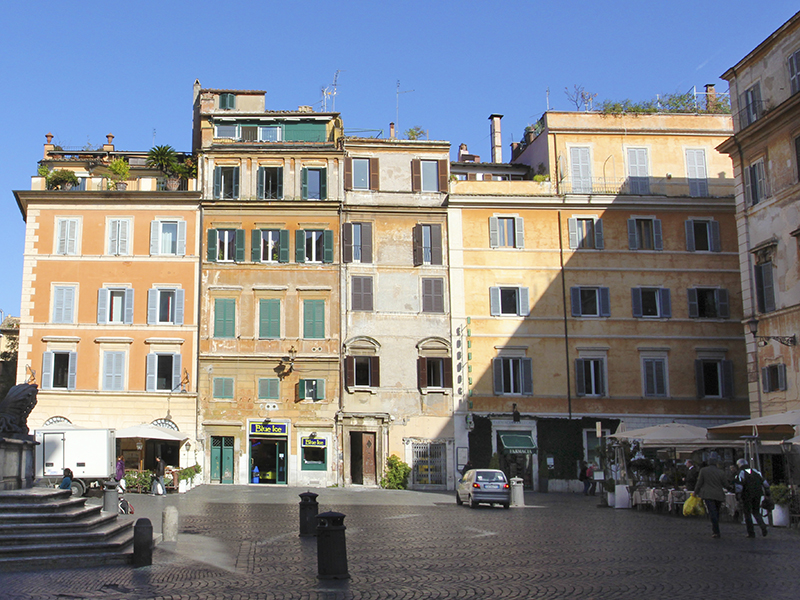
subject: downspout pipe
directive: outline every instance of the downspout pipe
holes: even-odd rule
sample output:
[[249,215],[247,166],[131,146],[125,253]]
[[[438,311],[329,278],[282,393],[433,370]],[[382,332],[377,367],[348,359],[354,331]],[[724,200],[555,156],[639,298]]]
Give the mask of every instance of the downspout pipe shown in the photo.
[[570,374],[570,365],[571,361],[570,356],[566,291],[563,238],[562,219],[562,211],[558,210],[558,217],[559,250],[560,268],[560,273],[562,292],[562,305],[564,332],[565,352],[565,369],[567,376],[566,380],[567,386],[567,399],[569,419],[572,419],[571,379]]

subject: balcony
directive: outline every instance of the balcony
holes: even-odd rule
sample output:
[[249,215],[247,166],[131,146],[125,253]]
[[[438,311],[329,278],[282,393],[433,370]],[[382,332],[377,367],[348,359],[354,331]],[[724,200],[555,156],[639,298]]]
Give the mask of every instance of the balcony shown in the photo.
[[734,195],[734,179],[705,179],[639,177],[621,179],[603,178],[582,179],[575,181],[567,179],[558,183],[558,193],[563,194],[620,195],[683,197],[726,197]]
[[[116,191],[116,186],[110,178],[104,177],[79,177],[79,185],[63,191],[68,193],[77,192]],[[165,177],[137,177],[127,181],[127,191],[149,191],[154,192],[167,191]],[[46,182],[44,177],[35,176],[31,177],[31,190],[38,191],[46,191]],[[181,179],[178,191],[197,191],[197,179],[188,180]]]

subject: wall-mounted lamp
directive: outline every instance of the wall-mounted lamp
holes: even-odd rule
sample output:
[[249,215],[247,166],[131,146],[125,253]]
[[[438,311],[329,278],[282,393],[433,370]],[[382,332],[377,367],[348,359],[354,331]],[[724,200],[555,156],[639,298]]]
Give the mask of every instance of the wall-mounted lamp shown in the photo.
[[745,322],[751,334],[752,334],[757,345],[761,347],[767,346],[772,339],[785,346],[794,346],[798,343],[795,335],[787,336],[757,336],[758,324],[758,319],[752,318]]
[[312,431],[309,436],[312,440],[313,439],[317,437],[317,432],[313,431]]
[[187,452],[191,449],[191,443],[187,441],[185,445]]
[[140,453],[143,448],[143,444],[142,441],[137,441],[136,446],[136,448]]
[[293,372],[294,367],[294,363],[298,350],[292,345],[288,351],[289,357],[284,357],[281,361],[279,368],[279,376],[281,379],[284,378]]

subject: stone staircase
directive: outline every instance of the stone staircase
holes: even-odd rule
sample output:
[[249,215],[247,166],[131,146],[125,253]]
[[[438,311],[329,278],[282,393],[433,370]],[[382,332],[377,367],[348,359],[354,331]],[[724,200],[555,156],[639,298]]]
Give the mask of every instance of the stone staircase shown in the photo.
[[132,563],[134,517],[119,516],[115,513],[102,512],[99,505],[85,505],[86,498],[73,497],[70,490],[62,490],[50,488],[31,488],[0,492],[0,571],[14,571],[81,567]]

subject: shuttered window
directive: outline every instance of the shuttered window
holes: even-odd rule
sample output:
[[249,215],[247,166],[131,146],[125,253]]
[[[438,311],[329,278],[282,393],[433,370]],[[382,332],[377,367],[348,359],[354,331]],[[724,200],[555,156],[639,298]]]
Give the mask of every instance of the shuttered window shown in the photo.
[[239,188],[240,168],[237,166],[217,166],[214,171],[214,184],[213,193],[215,199],[239,199]]
[[280,398],[280,382],[278,378],[258,378],[258,398],[261,400],[274,400]]
[[603,220],[592,217],[575,217],[568,219],[568,225],[569,245],[571,249],[604,249]]
[[765,171],[763,158],[751,164],[743,169],[744,177],[745,202],[749,205],[755,205],[770,196],[770,192],[768,182]]
[[650,195],[650,190],[649,174],[647,148],[628,148],[628,173],[629,193],[639,195]]
[[77,218],[70,218],[68,219],[57,219],[57,225],[56,254],[63,255],[77,255],[77,236],[79,223]]
[[301,172],[301,197],[305,200],[323,200],[327,199],[327,168],[312,168],[304,167]]
[[433,313],[444,313],[444,280],[441,278],[422,278],[422,312]]
[[705,149],[686,149],[685,152],[687,175],[689,186],[689,192],[691,197],[705,197],[709,195],[705,153]]
[[158,288],[148,290],[147,323],[151,325],[163,324],[182,325],[184,322],[184,312],[185,290],[172,288]]
[[350,388],[357,387],[371,387],[375,388],[380,386],[380,359],[376,356],[347,356],[345,359],[345,385]]
[[154,256],[161,255],[171,255],[184,256],[186,252],[186,222],[182,220],[173,221],[163,220],[153,220],[151,224],[150,247],[150,254]]
[[416,267],[424,264],[437,265],[443,265],[442,232],[441,224],[416,224],[412,232],[413,242],[413,260]]
[[722,318],[726,319],[730,317],[729,300],[728,291],[724,289],[712,288],[690,288],[687,290],[688,302],[688,310],[690,318]]
[[666,358],[642,358],[643,383],[644,393],[645,397],[662,397],[666,396]]
[[110,219],[108,222],[108,235],[107,254],[121,256],[129,255],[131,253],[129,249],[129,240],[131,224],[131,219]]
[[283,167],[259,167],[257,179],[257,197],[260,199],[283,199]]
[[639,318],[671,318],[671,307],[670,290],[665,288],[632,288],[632,308],[633,316]]
[[98,292],[98,301],[97,320],[98,324],[132,324],[134,312],[134,288],[101,288]]
[[52,323],[70,324],[74,323],[74,308],[76,287],[72,286],[54,286],[53,291],[53,312]]
[[494,216],[490,218],[490,247],[495,248],[524,248],[524,220],[520,217],[504,217]]
[[758,310],[761,313],[767,313],[776,310],[773,274],[773,264],[771,261],[756,265],[754,268],[755,282]]
[[221,93],[219,96],[219,108],[225,110],[231,110],[236,108],[236,98],[235,94],[231,93]]
[[533,395],[532,369],[532,359],[525,357],[498,357],[492,359],[493,367],[493,386],[495,395]]
[[575,286],[570,289],[571,297],[571,306],[572,316],[579,317],[610,317],[610,292],[608,287],[589,287]]
[[490,314],[494,316],[508,315],[523,316],[527,316],[530,310],[529,299],[529,289],[526,287],[490,287]]
[[103,390],[108,391],[122,391],[124,388],[124,371],[126,355],[125,351],[105,351],[103,354]]
[[695,363],[697,394],[699,398],[711,397],[714,398],[730,398],[734,397],[733,363],[729,360],[705,359],[697,359]]
[[259,299],[259,339],[280,339],[281,303],[280,299]]
[[791,93],[794,94],[800,92],[800,50],[789,56],[788,62],[790,77]]
[[213,397],[219,399],[234,399],[234,379],[229,377],[215,377],[213,380]]
[[344,263],[358,262],[361,263],[372,263],[372,223],[366,222],[360,223],[344,223],[342,230],[342,259]]
[[762,390],[767,393],[777,391],[784,391],[787,389],[786,372],[786,364],[777,364],[761,368]]
[[701,252],[705,251],[716,252],[721,252],[721,247],[719,222],[715,221],[697,220],[687,220],[685,223],[686,245],[687,252]]
[[300,400],[320,401],[325,399],[325,379],[300,379],[298,385],[298,393]]
[[632,218],[627,220],[628,232],[629,249],[634,250],[654,250],[659,251],[663,250],[663,241],[661,220],[653,218]]
[[570,149],[570,154],[572,186],[572,193],[587,194],[592,192],[592,179],[590,157],[590,149],[587,147],[574,147]]
[[352,296],[352,310],[357,311],[373,311],[373,281],[372,277],[359,276],[355,276],[351,278]]
[[149,392],[163,391],[172,392],[179,391],[181,384],[182,362],[182,358],[180,354],[167,353],[148,353],[147,358],[146,389]]
[[303,337],[306,339],[325,339],[325,301],[321,299],[311,299],[309,300],[304,300],[303,307],[303,316],[304,320]]
[[235,322],[236,300],[228,298],[216,298],[214,305],[214,338],[231,338],[235,337]]
[[43,353],[42,372],[42,389],[66,389],[71,390],[76,389],[77,359],[77,352],[71,351],[47,351]]

